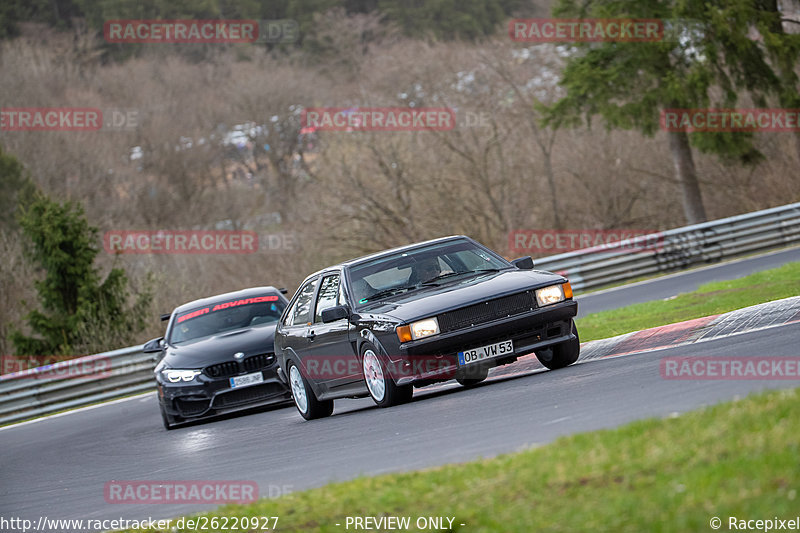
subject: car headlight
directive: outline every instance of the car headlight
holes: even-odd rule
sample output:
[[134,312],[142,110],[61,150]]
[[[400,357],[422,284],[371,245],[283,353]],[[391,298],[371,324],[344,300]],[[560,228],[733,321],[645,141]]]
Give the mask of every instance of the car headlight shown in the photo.
[[162,370],[162,375],[171,383],[177,383],[181,381],[190,382],[194,380],[201,372],[200,370],[174,369]]
[[535,290],[536,299],[539,306],[541,307],[554,304],[562,301],[566,299],[564,287],[560,284],[558,284]]
[[411,334],[413,339],[418,339],[437,334],[440,332],[437,319],[434,317],[415,322],[410,325],[411,329]]
[[406,342],[426,337],[440,333],[438,322],[436,318],[433,317],[414,322],[411,324],[397,327],[396,332],[398,337],[401,342]]

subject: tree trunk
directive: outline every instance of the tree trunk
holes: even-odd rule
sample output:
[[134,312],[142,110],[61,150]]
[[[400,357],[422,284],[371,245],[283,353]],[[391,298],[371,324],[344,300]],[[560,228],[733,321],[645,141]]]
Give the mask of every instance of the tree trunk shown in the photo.
[[688,224],[696,224],[707,220],[695,167],[687,133],[683,131],[668,132],[670,150],[675,168],[677,178],[682,187],[683,203],[685,215]]
[[[778,66],[781,82],[790,88],[785,91],[781,90],[778,97],[782,108],[796,108],[798,103],[796,89],[797,77],[795,70],[795,60],[794,52],[787,46],[784,50],[784,54],[778,54],[777,49],[771,51],[776,55],[775,59]],[[761,8],[772,14],[772,22],[770,30],[774,33],[782,36],[786,35],[783,24],[783,14],[780,9],[777,0],[765,0],[757,5]],[[800,132],[794,132],[794,145],[799,162],[800,160]]]

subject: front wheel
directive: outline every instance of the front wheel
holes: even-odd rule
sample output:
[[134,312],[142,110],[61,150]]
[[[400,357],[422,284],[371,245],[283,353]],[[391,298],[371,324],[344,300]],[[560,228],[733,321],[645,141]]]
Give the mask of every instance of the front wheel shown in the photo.
[[302,416],[307,420],[322,418],[332,415],[333,410],[333,400],[321,401],[317,399],[315,394],[308,384],[298,368],[293,362],[289,362],[289,380],[293,398],[295,405]]
[[366,344],[362,349],[362,370],[366,385],[370,395],[376,404],[380,407],[389,407],[410,401],[413,394],[413,385],[398,386],[389,374],[384,363],[372,344]]
[[543,366],[552,370],[562,368],[570,365],[576,362],[579,356],[580,350],[580,342],[575,324],[572,322],[571,331],[574,334],[575,338],[569,341],[564,342],[554,346],[551,349],[536,353],[537,358]]

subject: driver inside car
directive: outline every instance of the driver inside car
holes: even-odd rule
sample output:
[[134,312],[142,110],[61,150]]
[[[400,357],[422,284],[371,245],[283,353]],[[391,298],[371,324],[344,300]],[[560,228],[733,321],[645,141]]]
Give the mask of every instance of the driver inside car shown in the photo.
[[432,258],[423,260],[416,264],[411,278],[409,281],[414,284],[426,282],[437,277],[443,273],[440,267],[438,258]]

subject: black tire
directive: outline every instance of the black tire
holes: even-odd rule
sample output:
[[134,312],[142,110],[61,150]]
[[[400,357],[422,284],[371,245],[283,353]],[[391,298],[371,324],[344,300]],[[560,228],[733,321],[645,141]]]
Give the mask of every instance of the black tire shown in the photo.
[[478,367],[474,369],[470,369],[462,376],[456,377],[456,381],[464,387],[469,387],[474,386],[484,381],[488,377],[489,367],[484,366],[482,367]]
[[176,420],[175,420],[167,414],[164,407],[160,405],[161,416],[163,425],[166,430],[170,430],[174,429],[176,424]]
[[[389,407],[409,402],[413,395],[413,385],[398,386],[387,370],[385,359],[371,343],[366,342],[361,347],[362,374],[370,396],[379,407]],[[382,394],[378,391],[383,390]]]
[[[287,374],[294,404],[299,412],[306,420],[310,420],[322,418],[330,416],[333,412],[334,404],[333,400],[328,400],[322,401],[318,400],[299,368],[293,361],[289,361],[288,365]],[[305,402],[301,401],[301,397],[305,398]]]
[[551,370],[562,368],[571,365],[577,361],[580,353],[580,342],[575,324],[572,322],[571,330],[575,337],[573,340],[567,341],[554,346],[550,350],[552,356],[548,358],[548,351],[542,352],[536,352],[537,358],[542,365]]

